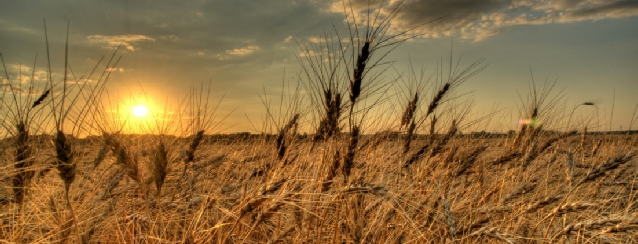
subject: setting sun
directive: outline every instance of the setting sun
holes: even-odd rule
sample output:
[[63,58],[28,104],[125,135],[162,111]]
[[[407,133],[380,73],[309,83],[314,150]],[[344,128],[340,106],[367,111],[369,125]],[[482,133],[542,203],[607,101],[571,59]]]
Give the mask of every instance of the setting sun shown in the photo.
[[135,116],[139,117],[143,117],[147,115],[148,114],[148,110],[146,106],[142,105],[138,105],[134,107],[133,106],[132,112]]

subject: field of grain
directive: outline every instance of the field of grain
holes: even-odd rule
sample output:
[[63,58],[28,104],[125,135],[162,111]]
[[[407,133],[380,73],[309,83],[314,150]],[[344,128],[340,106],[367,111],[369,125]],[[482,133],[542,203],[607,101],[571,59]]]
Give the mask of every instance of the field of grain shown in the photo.
[[[580,134],[563,137],[542,150],[530,146],[526,151],[509,149],[512,138],[452,138],[435,153],[430,150],[423,157],[406,167],[401,142],[378,136],[365,137],[350,173],[346,176],[337,156],[347,141],[336,138],[316,145],[303,140],[295,141],[282,159],[278,159],[277,149],[272,138],[203,138],[184,174],[183,154],[192,142],[187,138],[165,138],[168,161],[165,179],[160,191],[156,184],[158,174],[154,172],[160,137],[126,136],[111,138],[125,148],[130,164],[110,153],[113,147],[99,140],[84,139],[73,143],[81,146],[75,157],[77,164],[75,180],[69,191],[70,202],[74,209],[81,238],[93,243],[265,243],[347,243],[500,242],[517,243],[556,242],[635,243],[638,221],[636,200],[638,135],[588,135],[582,147]],[[55,154],[48,146],[46,137],[33,150],[38,157],[29,169],[35,172],[21,205],[13,199],[11,180],[18,172],[13,171],[11,140],[4,140],[1,190],[2,208],[0,238],[9,242],[27,243],[78,242],[64,197],[64,183],[47,161]],[[414,140],[415,151],[425,145],[437,145],[442,138]],[[554,138],[549,135],[534,139],[533,145],[541,145]]]
[[390,26],[401,6],[383,14],[370,12],[362,24],[352,20],[348,35],[326,34],[320,43],[299,44],[299,81],[282,85],[278,99],[260,95],[265,116],[254,121],[256,134],[219,135],[225,116],[217,111],[224,99],[211,96],[211,84],[192,88],[188,95],[167,102],[163,111],[146,116],[146,108],[132,119],[128,107],[108,94],[108,77],[121,60],[116,51],[84,75],[76,77],[68,63],[68,39],[63,68],[52,72],[47,38],[47,81],[9,76],[1,53],[4,72],[0,105],[0,242],[7,243],[638,243],[638,135],[634,131],[587,131],[588,125],[600,130],[603,126],[574,112],[581,106],[597,106],[590,101],[566,109],[565,94],[553,82],[537,83],[532,79],[528,90],[515,101],[521,119],[517,129],[506,134],[475,131],[498,113],[481,116],[472,115],[473,97],[456,89],[487,67],[481,59],[465,65],[451,54],[448,67],[442,61],[430,76],[414,70],[393,76],[388,54],[415,35],[391,32]]

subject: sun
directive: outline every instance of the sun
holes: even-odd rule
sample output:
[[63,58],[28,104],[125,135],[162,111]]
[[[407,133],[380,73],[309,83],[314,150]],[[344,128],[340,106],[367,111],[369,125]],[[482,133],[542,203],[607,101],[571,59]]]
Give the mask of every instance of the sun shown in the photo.
[[142,105],[136,105],[132,110],[133,115],[140,118],[144,117],[148,114],[148,110],[146,106]]

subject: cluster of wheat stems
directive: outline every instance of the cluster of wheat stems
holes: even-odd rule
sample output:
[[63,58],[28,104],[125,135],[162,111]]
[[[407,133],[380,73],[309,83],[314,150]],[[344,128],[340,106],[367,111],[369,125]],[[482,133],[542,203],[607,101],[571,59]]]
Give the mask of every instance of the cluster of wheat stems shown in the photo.
[[[578,131],[558,132],[543,130],[553,118],[557,124],[560,95],[553,94],[553,82],[538,89],[533,82],[527,99],[521,99],[521,116],[546,123],[523,123],[516,134],[474,137],[460,133],[472,123],[465,120],[469,107],[456,104],[455,89],[486,67],[479,60],[462,69],[451,61],[447,73],[440,67],[427,79],[414,73],[384,82],[387,62],[381,61],[400,44],[412,37],[407,33],[393,34],[388,28],[402,6],[398,4],[383,14],[367,13],[373,17],[361,24],[353,19],[348,40],[327,35],[323,44],[300,45],[304,52],[317,54],[300,57],[301,79],[288,98],[284,93],[277,111],[265,95],[261,97],[266,111],[265,126],[272,135],[234,136],[213,135],[222,120],[215,116],[220,103],[213,104],[210,89],[196,88],[183,99],[174,103],[182,113],[170,118],[153,117],[158,123],[141,126],[146,135],[122,134],[126,119],[114,118],[103,100],[110,69],[118,63],[114,53],[96,82],[87,82],[94,75],[72,80],[66,60],[63,79],[55,83],[52,77],[36,96],[37,87],[24,89],[9,82],[9,92],[2,96],[3,126],[8,134],[2,142],[0,239],[18,243],[395,243],[490,242],[523,243],[586,242],[605,243],[638,243],[637,165],[638,141],[636,135],[594,135]],[[390,100],[392,109],[381,109],[391,120],[386,126],[377,111]],[[300,136],[298,128],[312,128],[312,136]],[[302,88],[310,97],[297,96]],[[53,121],[53,128],[46,128],[47,121]],[[183,124],[179,117],[190,118]],[[375,125],[383,128],[372,131]]]

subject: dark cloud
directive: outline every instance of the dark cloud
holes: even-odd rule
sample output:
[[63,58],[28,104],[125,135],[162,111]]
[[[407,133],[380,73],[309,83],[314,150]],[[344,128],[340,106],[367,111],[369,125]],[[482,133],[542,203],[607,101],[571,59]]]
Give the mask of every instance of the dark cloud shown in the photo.
[[422,23],[425,21],[441,17],[449,18],[449,20],[444,20],[444,22],[470,22],[479,19],[487,13],[491,13],[505,10],[508,5],[510,4],[509,1],[499,0],[486,0],[482,1],[466,0],[438,1],[428,0],[430,1],[408,1],[401,12],[401,17],[407,21],[413,21],[408,24],[416,25]]
[[619,18],[638,15],[638,1],[616,1],[588,7],[577,10],[572,13],[572,16],[583,18]]
[[[497,34],[510,27],[518,25],[533,25],[555,23],[569,23],[582,21],[619,18],[638,16],[638,2],[634,1],[567,0],[552,1],[534,0],[486,0],[482,1],[468,0],[421,0],[369,1],[357,0],[351,5],[356,9],[355,14],[358,20],[365,19],[366,10],[370,5],[376,7],[383,2],[382,13],[388,13],[399,4],[403,4],[401,10],[394,23],[395,31],[401,31],[425,24],[416,31],[426,37],[455,36],[475,41],[479,41]],[[333,6],[332,10],[336,12],[343,12],[342,4],[338,1]]]
[[[634,16],[638,14],[638,4],[634,1],[565,0],[555,1],[527,0],[387,0],[320,1],[314,0],[280,0],[262,1],[244,0],[222,1],[195,1],[143,0],[129,1],[67,0],[57,1],[36,0],[32,1],[4,1],[0,6],[0,39],[3,51],[7,49],[24,50],[43,49],[43,34],[42,19],[46,17],[49,27],[49,34],[52,44],[63,44],[66,22],[70,21],[72,38],[71,45],[84,51],[103,52],[105,47],[111,47],[121,42],[125,53],[136,52],[139,56],[151,57],[156,61],[195,59],[213,65],[229,62],[248,62],[248,60],[234,57],[257,57],[261,55],[265,59],[287,59],[293,51],[282,52],[283,45],[296,49],[294,42],[284,42],[289,36],[303,40],[332,29],[331,21],[338,24],[343,20],[344,7],[354,7],[356,15],[361,15],[366,8],[385,3],[386,12],[400,2],[404,4],[394,26],[399,30],[427,23],[440,17],[444,18],[423,26],[418,29],[424,37],[460,36],[465,39],[478,41],[497,34],[511,26],[560,22],[573,22],[593,19],[616,18],[620,16]],[[27,56],[22,54],[21,60],[33,55],[34,51]]]

